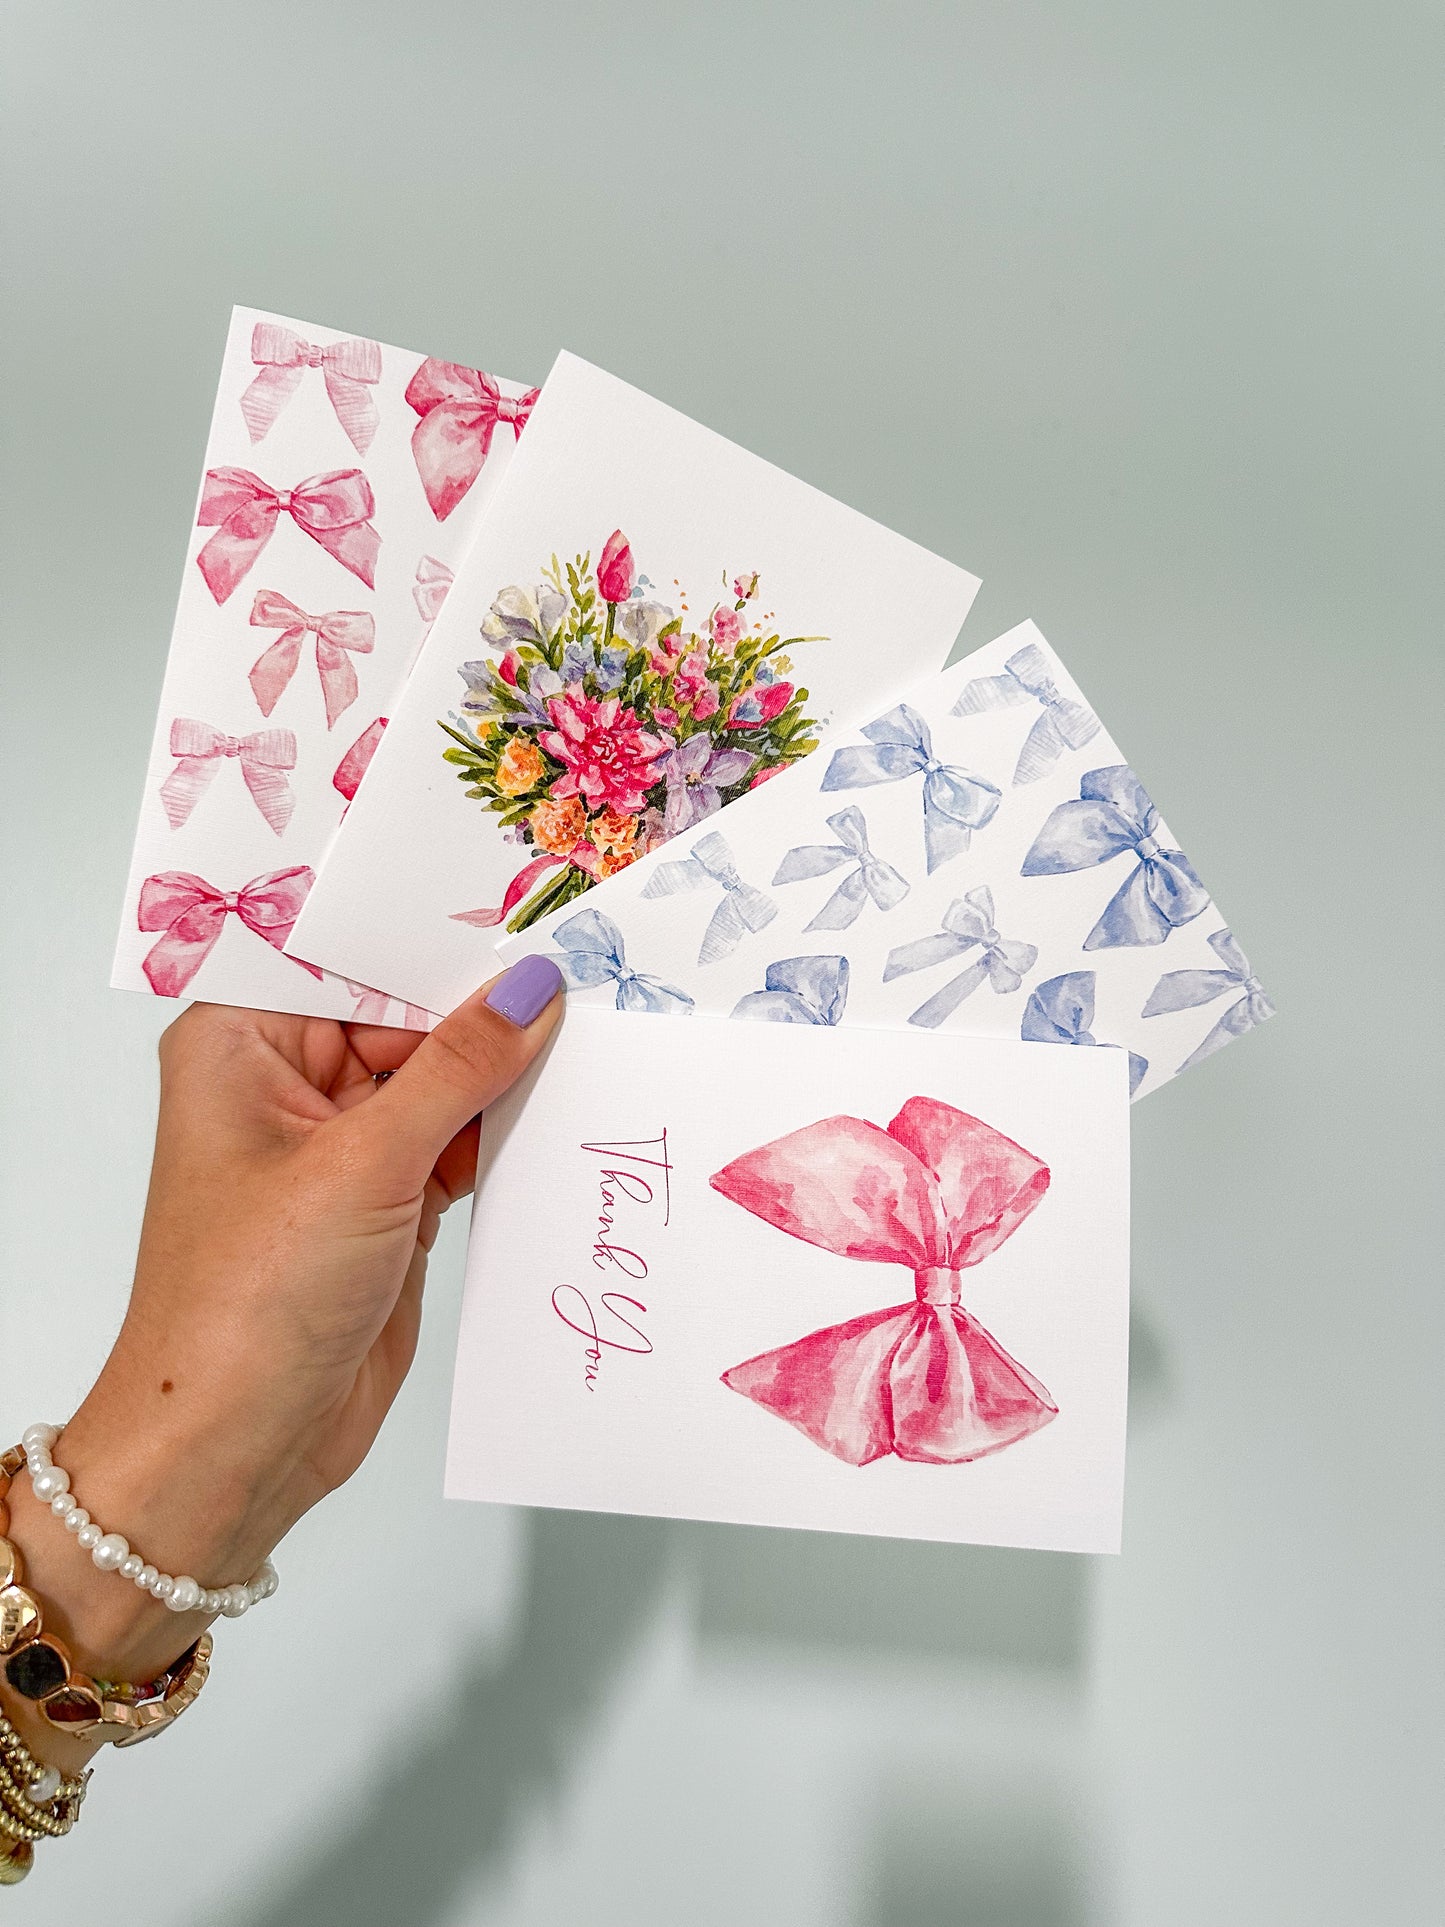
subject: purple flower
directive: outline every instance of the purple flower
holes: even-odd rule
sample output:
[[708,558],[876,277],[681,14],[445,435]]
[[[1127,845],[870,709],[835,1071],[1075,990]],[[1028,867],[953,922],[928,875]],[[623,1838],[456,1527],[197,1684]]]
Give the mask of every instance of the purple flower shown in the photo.
[[756,761],[748,752],[733,748],[716,748],[707,733],[693,734],[672,751],[664,772],[667,790],[663,824],[664,835],[671,838],[713,813],[721,806],[720,790],[744,780]]

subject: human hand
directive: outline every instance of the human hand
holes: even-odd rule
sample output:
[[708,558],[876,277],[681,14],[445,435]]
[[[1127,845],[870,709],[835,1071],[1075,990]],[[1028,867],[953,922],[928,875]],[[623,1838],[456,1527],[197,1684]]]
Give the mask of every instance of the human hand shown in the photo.
[[[525,958],[427,1035],[217,1006],[193,1005],[162,1036],[158,1135],[134,1285],[123,1325],[107,1364],[54,1451],[84,1506],[163,1570],[215,1586],[248,1578],[293,1522],[361,1464],[408,1369],[417,1343],[426,1260],[444,1210],[473,1186],[480,1110],[512,1084],[540,1052],[561,1014],[561,975],[549,959]],[[94,1565],[18,1478],[11,1491],[12,1530],[48,1618],[85,1672],[145,1681],[176,1657],[208,1623],[203,1613],[174,1613]]]

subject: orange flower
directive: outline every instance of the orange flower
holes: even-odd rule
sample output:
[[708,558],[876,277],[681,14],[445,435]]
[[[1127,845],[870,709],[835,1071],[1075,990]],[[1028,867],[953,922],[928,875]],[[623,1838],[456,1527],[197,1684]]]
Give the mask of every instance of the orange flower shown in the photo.
[[560,800],[548,798],[538,802],[527,821],[535,844],[548,854],[567,855],[584,832],[586,812],[579,796]]
[[596,864],[595,875],[600,879],[607,878],[633,863],[637,857],[635,849],[625,848],[620,850],[601,853]]
[[504,796],[518,796],[533,788],[543,774],[545,766],[542,754],[531,740],[521,735],[514,735],[498,761],[495,780],[498,791]]
[[588,833],[598,851],[615,856],[625,856],[626,863],[634,860],[637,852],[633,849],[638,829],[638,818],[608,807],[588,825]]

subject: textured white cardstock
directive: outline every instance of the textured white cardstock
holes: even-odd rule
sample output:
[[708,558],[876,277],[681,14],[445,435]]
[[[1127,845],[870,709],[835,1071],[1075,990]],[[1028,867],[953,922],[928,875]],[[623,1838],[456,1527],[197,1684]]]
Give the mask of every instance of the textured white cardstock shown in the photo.
[[[778,731],[796,728],[795,743],[817,742],[816,727],[866,715],[884,693],[946,660],[979,581],[597,368],[564,353],[549,376],[496,504],[419,658],[365,783],[328,855],[288,946],[293,953],[431,1008],[452,1009],[494,968],[494,939],[556,891],[579,890],[766,774]],[[750,651],[778,644],[753,676]]]
[[1128,1114],[1126,1061],[1118,1051],[1042,1052],[995,1040],[800,1028],[753,1034],[713,1021],[659,1028],[615,1013],[571,1006],[545,1062],[486,1113],[456,1367],[446,1482],[449,1497],[1090,1552],[1118,1550],[1124,1469],[1128,1307]]
[[237,307],[228,333],[143,796],[111,982],[121,988],[318,1015],[420,1025],[430,1020],[356,983],[310,972],[280,948],[385,726],[401,684],[506,467],[535,392],[469,368],[280,316]]
[[565,908],[498,946],[504,962],[532,949],[558,957],[580,1001],[675,1015],[705,1012],[767,1022],[828,1027],[855,1023],[939,1033],[945,1030],[1075,1046],[1114,1045],[1128,1051],[1132,1090],[1141,1096],[1268,1018],[1274,1008],[1177,840],[1059,658],[1033,624],[1025,623],[890,703],[881,702],[862,728],[837,731],[810,757]]

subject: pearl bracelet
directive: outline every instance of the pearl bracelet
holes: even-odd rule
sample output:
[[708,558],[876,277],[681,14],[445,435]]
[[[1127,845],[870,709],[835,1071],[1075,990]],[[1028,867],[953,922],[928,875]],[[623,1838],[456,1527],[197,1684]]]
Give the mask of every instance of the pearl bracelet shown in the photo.
[[22,1438],[33,1495],[53,1512],[102,1571],[114,1571],[176,1612],[197,1611],[237,1618],[277,1590],[278,1576],[270,1560],[264,1560],[249,1582],[207,1589],[190,1575],[170,1576],[143,1560],[120,1534],[105,1532],[71,1494],[69,1475],[53,1463],[52,1451],[61,1429],[45,1423],[28,1427]]

